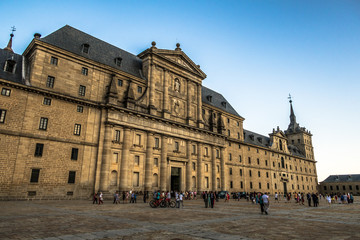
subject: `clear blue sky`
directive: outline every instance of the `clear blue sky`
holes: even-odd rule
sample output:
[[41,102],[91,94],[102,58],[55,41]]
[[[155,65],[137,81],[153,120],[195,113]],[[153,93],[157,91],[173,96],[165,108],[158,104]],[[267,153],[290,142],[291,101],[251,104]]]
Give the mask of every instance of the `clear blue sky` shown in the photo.
[[334,0],[315,1],[259,1],[255,0],[243,1],[170,1],[138,1],[134,0],[122,1],[50,1],[45,4],[41,1],[1,1],[0,47],[6,47],[11,26],[16,26],[13,48],[17,53],[22,53],[33,38],[33,33],[38,32],[45,36],[67,24],[130,52],[136,54],[151,46],[151,41],[156,40],[158,48],[173,49],[178,41],[182,49],[208,76],[202,84],[223,94],[240,115],[245,117],[244,128],[265,135],[278,125],[283,131],[287,128],[289,121],[289,105],[287,97],[291,92],[297,121],[313,133],[313,142],[319,178],[320,182],[331,174],[341,174],[360,173],[360,159],[357,147],[360,131],[360,80],[360,1]]

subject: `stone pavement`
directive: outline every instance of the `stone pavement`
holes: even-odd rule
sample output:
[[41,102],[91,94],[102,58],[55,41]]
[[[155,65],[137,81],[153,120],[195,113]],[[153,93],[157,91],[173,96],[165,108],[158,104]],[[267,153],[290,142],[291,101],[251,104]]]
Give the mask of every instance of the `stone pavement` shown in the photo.
[[105,201],[105,205],[94,205],[89,201],[82,200],[54,201],[8,201],[0,202],[0,239],[103,239],[167,239],[171,240],[188,239],[301,239],[360,239],[360,209],[359,198],[355,198],[355,204],[335,204],[328,206],[323,199],[317,208],[282,202],[278,203],[271,202],[269,215],[261,215],[259,206],[242,200],[240,202],[232,200],[227,204],[222,200],[216,204],[214,209],[205,209],[202,200],[196,200],[184,201],[185,208],[159,208],[153,209],[145,203],[113,205],[111,201]]

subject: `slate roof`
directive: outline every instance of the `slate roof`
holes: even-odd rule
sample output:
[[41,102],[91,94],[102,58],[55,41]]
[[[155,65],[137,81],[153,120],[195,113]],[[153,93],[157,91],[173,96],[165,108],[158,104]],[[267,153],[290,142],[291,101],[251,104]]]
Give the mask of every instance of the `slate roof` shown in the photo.
[[346,182],[360,182],[360,174],[351,174],[347,175],[331,175],[324,180],[323,183],[329,183]]
[[[230,104],[221,94],[214,91],[204,86],[202,86],[202,103],[208,104],[215,107],[227,112],[236,116],[241,117],[236,111]],[[208,96],[211,96],[211,102],[208,97]]]
[[[23,84],[22,75],[22,55],[17,54],[3,49],[0,49],[0,77],[1,79],[5,79],[16,83],[20,83]],[[5,64],[7,60],[13,60],[16,62],[16,66],[15,73],[11,73],[4,71]]]
[[[73,53],[103,64],[113,67],[140,78],[144,78],[142,74],[142,60],[135,55],[132,54],[110,44],[72,27],[67,25],[50,34],[43,38],[39,40],[58,47]],[[87,44],[90,46],[89,53],[83,53],[82,48],[83,44]],[[115,64],[115,59],[120,57],[122,59],[120,67]]]
[[247,143],[263,147],[269,147],[270,145],[270,138],[253,132],[248,130],[244,129],[244,142]]

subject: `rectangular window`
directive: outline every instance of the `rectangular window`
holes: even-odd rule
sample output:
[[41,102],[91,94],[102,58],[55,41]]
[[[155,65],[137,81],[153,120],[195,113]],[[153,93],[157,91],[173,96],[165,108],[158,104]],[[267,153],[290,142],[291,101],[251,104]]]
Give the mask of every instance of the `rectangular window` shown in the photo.
[[79,88],[79,96],[85,96],[86,91],[86,87],[82,85],[80,85]]
[[76,172],[74,171],[69,171],[68,182],[70,184],[74,184],[75,182]]
[[83,75],[87,76],[88,74],[88,69],[84,67],[82,67],[82,72],[81,70],[82,75]]
[[238,131],[237,136],[239,140],[240,138],[240,133]]
[[57,66],[58,64],[58,58],[52,56],[51,59],[50,64]]
[[193,161],[192,166],[194,172],[196,169],[196,165]]
[[276,178],[276,173],[274,173],[274,178]]
[[118,143],[120,142],[120,132],[121,134],[120,130],[115,130],[115,137],[114,141]]
[[6,96],[10,96],[11,92],[11,90],[6,88],[2,88],[1,95]]
[[270,189],[269,183],[267,183],[267,189]]
[[233,188],[233,183],[234,182],[230,181],[230,188]]
[[81,124],[75,124],[74,129],[74,135],[78,135],[79,136],[81,132]]
[[119,79],[118,80],[118,86],[123,86],[123,80]]
[[135,139],[135,145],[136,145],[140,146],[141,144],[141,135],[140,134],[136,134]]
[[257,164],[260,165],[260,161],[258,157],[257,162]]
[[137,167],[140,163],[140,157],[136,155],[135,158],[134,162],[136,166],[137,164]]
[[140,86],[138,86],[137,91],[138,93],[142,93],[142,87]]
[[55,77],[51,76],[48,76],[47,78],[46,87],[51,88],[55,87],[54,86]]
[[112,163],[118,163],[118,153],[113,153],[113,158]]
[[242,176],[242,169],[240,169],[240,176]]
[[251,178],[252,174],[252,171],[250,169],[249,171],[249,175]]
[[205,147],[205,156],[208,156],[208,147]]
[[261,189],[261,183],[259,183],[259,189]]
[[155,148],[159,148],[160,146],[160,142],[159,138],[155,137]]
[[79,105],[77,105],[77,112],[82,113],[83,113],[83,106]]
[[269,178],[269,174],[270,173],[266,172],[266,177]]
[[205,172],[208,172],[208,164],[205,164]]
[[265,160],[265,165],[268,166],[268,162],[269,161]]
[[196,154],[196,145],[192,145],[192,153],[195,154]]
[[5,123],[6,111],[7,110],[0,109],[0,123]]
[[175,141],[175,151],[178,152],[179,152],[179,142]]
[[45,118],[41,117],[39,127],[40,130],[47,130],[48,118]]
[[253,188],[252,183],[251,181],[250,183],[250,189],[252,189]]
[[232,168],[229,168],[229,174],[232,175]]
[[217,166],[217,172],[219,173],[220,172],[220,168],[218,164]]
[[43,103],[45,105],[51,105],[51,99],[49,98],[44,98]]
[[229,153],[229,161],[232,161],[232,155],[233,154]]
[[258,177],[262,176],[261,175],[260,171],[258,171]]
[[72,148],[71,156],[71,160],[78,160],[78,148]]
[[154,166],[158,166],[158,158],[154,158]]
[[242,157],[243,156],[239,155],[239,160],[240,164],[242,161]]
[[241,180],[240,185],[241,190],[243,187],[243,182]]
[[231,131],[229,129],[228,131],[228,136],[232,135],[231,134]]
[[38,143],[36,143],[35,153],[34,156],[36,157],[40,157],[44,154],[43,153],[44,144]]
[[37,183],[39,179],[40,169],[32,169],[30,181],[32,183]]
[[252,158],[248,157],[248,163],[251,164],[251,159]]
[[12,60],[8,60],[5,62],[4,71],[8,72],[13,73],[14,73],[16,64],[16,62]]
[[205,188],[209,188],[209,178],[207,177],[205,177]]

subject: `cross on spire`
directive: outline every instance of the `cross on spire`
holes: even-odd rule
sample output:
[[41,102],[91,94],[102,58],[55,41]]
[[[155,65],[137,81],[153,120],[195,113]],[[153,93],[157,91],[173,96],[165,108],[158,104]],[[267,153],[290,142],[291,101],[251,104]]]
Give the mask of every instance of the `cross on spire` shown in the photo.
[[292,97],[289,93],[289,97],[288,98],[290,103],[292,103]]
[[12,26],[11,29],[12,33],[10,34],[15,35],[13,34],[16,30],[15,26]]

